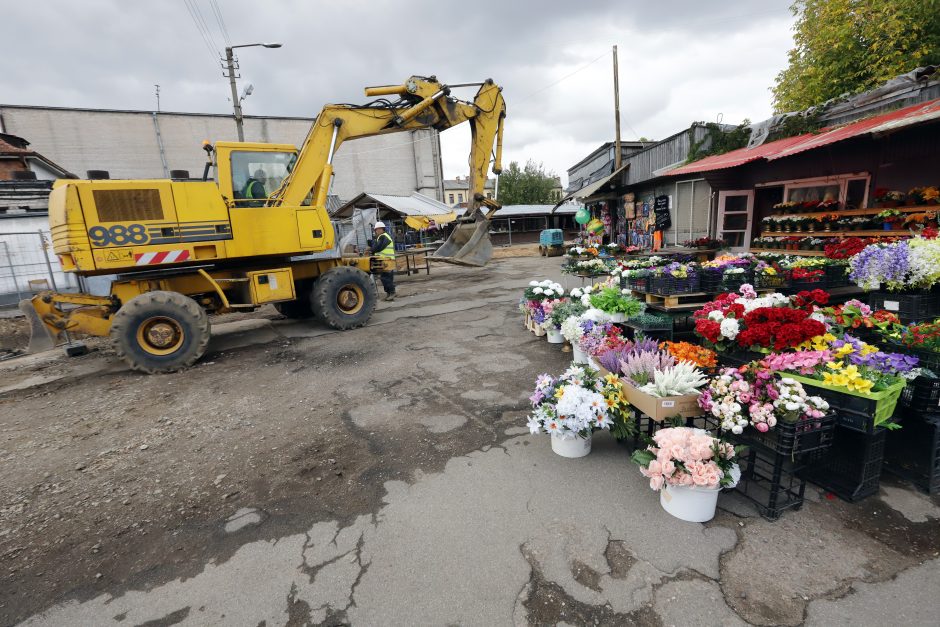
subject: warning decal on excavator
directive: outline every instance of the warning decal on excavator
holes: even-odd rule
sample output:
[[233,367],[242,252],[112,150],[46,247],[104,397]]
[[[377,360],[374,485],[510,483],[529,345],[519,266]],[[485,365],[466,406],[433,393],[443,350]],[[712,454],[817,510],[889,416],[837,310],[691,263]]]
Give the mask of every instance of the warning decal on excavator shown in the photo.
[[134,255],[135,261],[135,265],[148,265],[170,263],[180,262],[188,260],[190,256],[190,250],[174,250],[172,251],[153,252]]

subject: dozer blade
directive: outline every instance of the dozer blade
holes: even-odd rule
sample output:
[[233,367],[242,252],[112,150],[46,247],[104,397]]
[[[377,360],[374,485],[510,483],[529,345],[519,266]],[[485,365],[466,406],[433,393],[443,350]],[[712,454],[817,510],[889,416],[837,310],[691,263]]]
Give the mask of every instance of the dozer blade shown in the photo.
[[31,300],[25,299],[20,301],[18,307],[25,315],[30,325],[30,338],[27,353],[35,353],[50,350],[55,347],[57,338],[51,333],[49,329],[42,321]]
[[446,242],[432,255],[433,259],[457,264],[482,267],[492,258],[493,249],[489,234],[490,226],[490,220],[484,219],[479,221],[462,223],[457,225]]

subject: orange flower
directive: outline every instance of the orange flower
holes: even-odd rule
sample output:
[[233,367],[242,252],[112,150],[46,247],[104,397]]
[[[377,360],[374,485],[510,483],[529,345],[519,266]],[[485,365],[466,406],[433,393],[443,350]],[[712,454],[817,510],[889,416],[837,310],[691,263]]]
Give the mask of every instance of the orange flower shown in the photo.
[[660,343],[660,347],[665,349],[679,361],[688,361],[700,367],[707,368],[715,367],[717,363],[716,354],[714,351],[698,345],[687,342],[667,342]]

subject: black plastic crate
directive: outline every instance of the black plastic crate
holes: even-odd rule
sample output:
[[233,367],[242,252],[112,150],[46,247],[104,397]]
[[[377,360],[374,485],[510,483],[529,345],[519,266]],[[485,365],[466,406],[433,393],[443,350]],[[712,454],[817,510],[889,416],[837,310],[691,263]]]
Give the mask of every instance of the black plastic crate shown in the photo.
[[791,271],[789,286],[790,290],[795,292],[804,291],[810,291],[816,289],[827,289],[829,286],[825,270],[818,268],[808,268],[807,271],[812,272],[818,271],[819,275],[815,276],[796,278]]
[[717,353],[717,360],[720,367],[739,367],[752,361],[761,359],[766,356],[761,353],[750,351],[739,351],[735,352],[721,352]]
[[885,429],[878,429],[872,433],[862,433],[837,425],[834,433],[832,446],[828,449],[811,453],[809,463],[799,474],[803,478],[849,502],[856,502],[878,493],[885,448]]
[[934,377],[920,376],[908,382],[901,394],[899,401],[899,406],[918,412],[940,411],[940,379]]
[[719,268],[703,268],[701,272],[700,285],[700,290],[708,294],[722,292],[721,284],[722,284],[723,269]]
[[754,274],[752,269],[746,269],[743,273],[727,274],[723,274],[720,289],[726,292],[737,292],[742,285],[747,284],[753,284],[754,280]]
[[[807,393],[821,397],[827,401],[836,417],[836,424],[841,427],[863,433],[870,434],[880,427],[875,427],[876,413],[879,402],[875,399],[862,397],[824,388],[807,386]],[[895,421],[898,421],[899,416],[895,416]]]
[[903,429],[892,430],[886,434],[884,470],[891,474],[907,480],[929,494],[940,494],[940,413],[935,412],[908,421]]
[[764,518],[772,521],[778,519],[784,511],[791,509],[798,510],[803,506],[806,480],[798,474],[799,464],[786,455],[764,451],[756,447],[749,447],[737,460],[742,473],[741,478],[735,490],[740,495],[752,502]]
[[781,270],[774,275],[770,275],[759,272],[755,273],[755,281],[754,286],[759,289],[787,289],[790,285],[790,279],[789,272]]
[[849,268],[847,264],[841,263],[826,265],[825,270],[826,281],[828,288],[844,287],[850,285],[849,274]]
[[887,292],[871,292],[868,296],[868,303],[874,310],[886,310],[895,313],[904,324],[932,319],[939,313],[938,308],[940,295],[932,293],[906,294],[899,294]]
[[667,295],[679,294],[695,292],[699,291],[700,282],[698,274],[690,272],[686,278],[680,278],[667,275],[659,276],[651,276],[649,280],[649,292],[654,294]]
[[629,287],[634,290],[643,292],[647,291],[649,279],[649,274],[640,274],[642,275],[632,276],[626,279]]
[[798,455],[828,448],[831,444],[836,421],[834,412],[820,419],[810,419],[792,423],[778,422],[776,426],[764,433],[750,427],[741,435],[735,438],[750,446],[755,445],[763,448],[770,452],[792,457]]

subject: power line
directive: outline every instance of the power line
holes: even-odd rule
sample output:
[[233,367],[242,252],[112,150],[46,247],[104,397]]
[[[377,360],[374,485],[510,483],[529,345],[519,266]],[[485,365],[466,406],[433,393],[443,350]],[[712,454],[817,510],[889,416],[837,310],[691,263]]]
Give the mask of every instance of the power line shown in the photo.
[[205,28],[200,22],[195,11],[196,7],[192,4],[194,0],[183,0],[184,5],[186,8],[195,27],[208,51],[209,51],[214,63],[217,63],[220,56],[219,51],[212,43]]
[[228,46],[232,46],[231,41],[227,27],[224,18],[221,7],[218,2],[218,0],[210,0],[209,4],[215,16],[225,43]]

